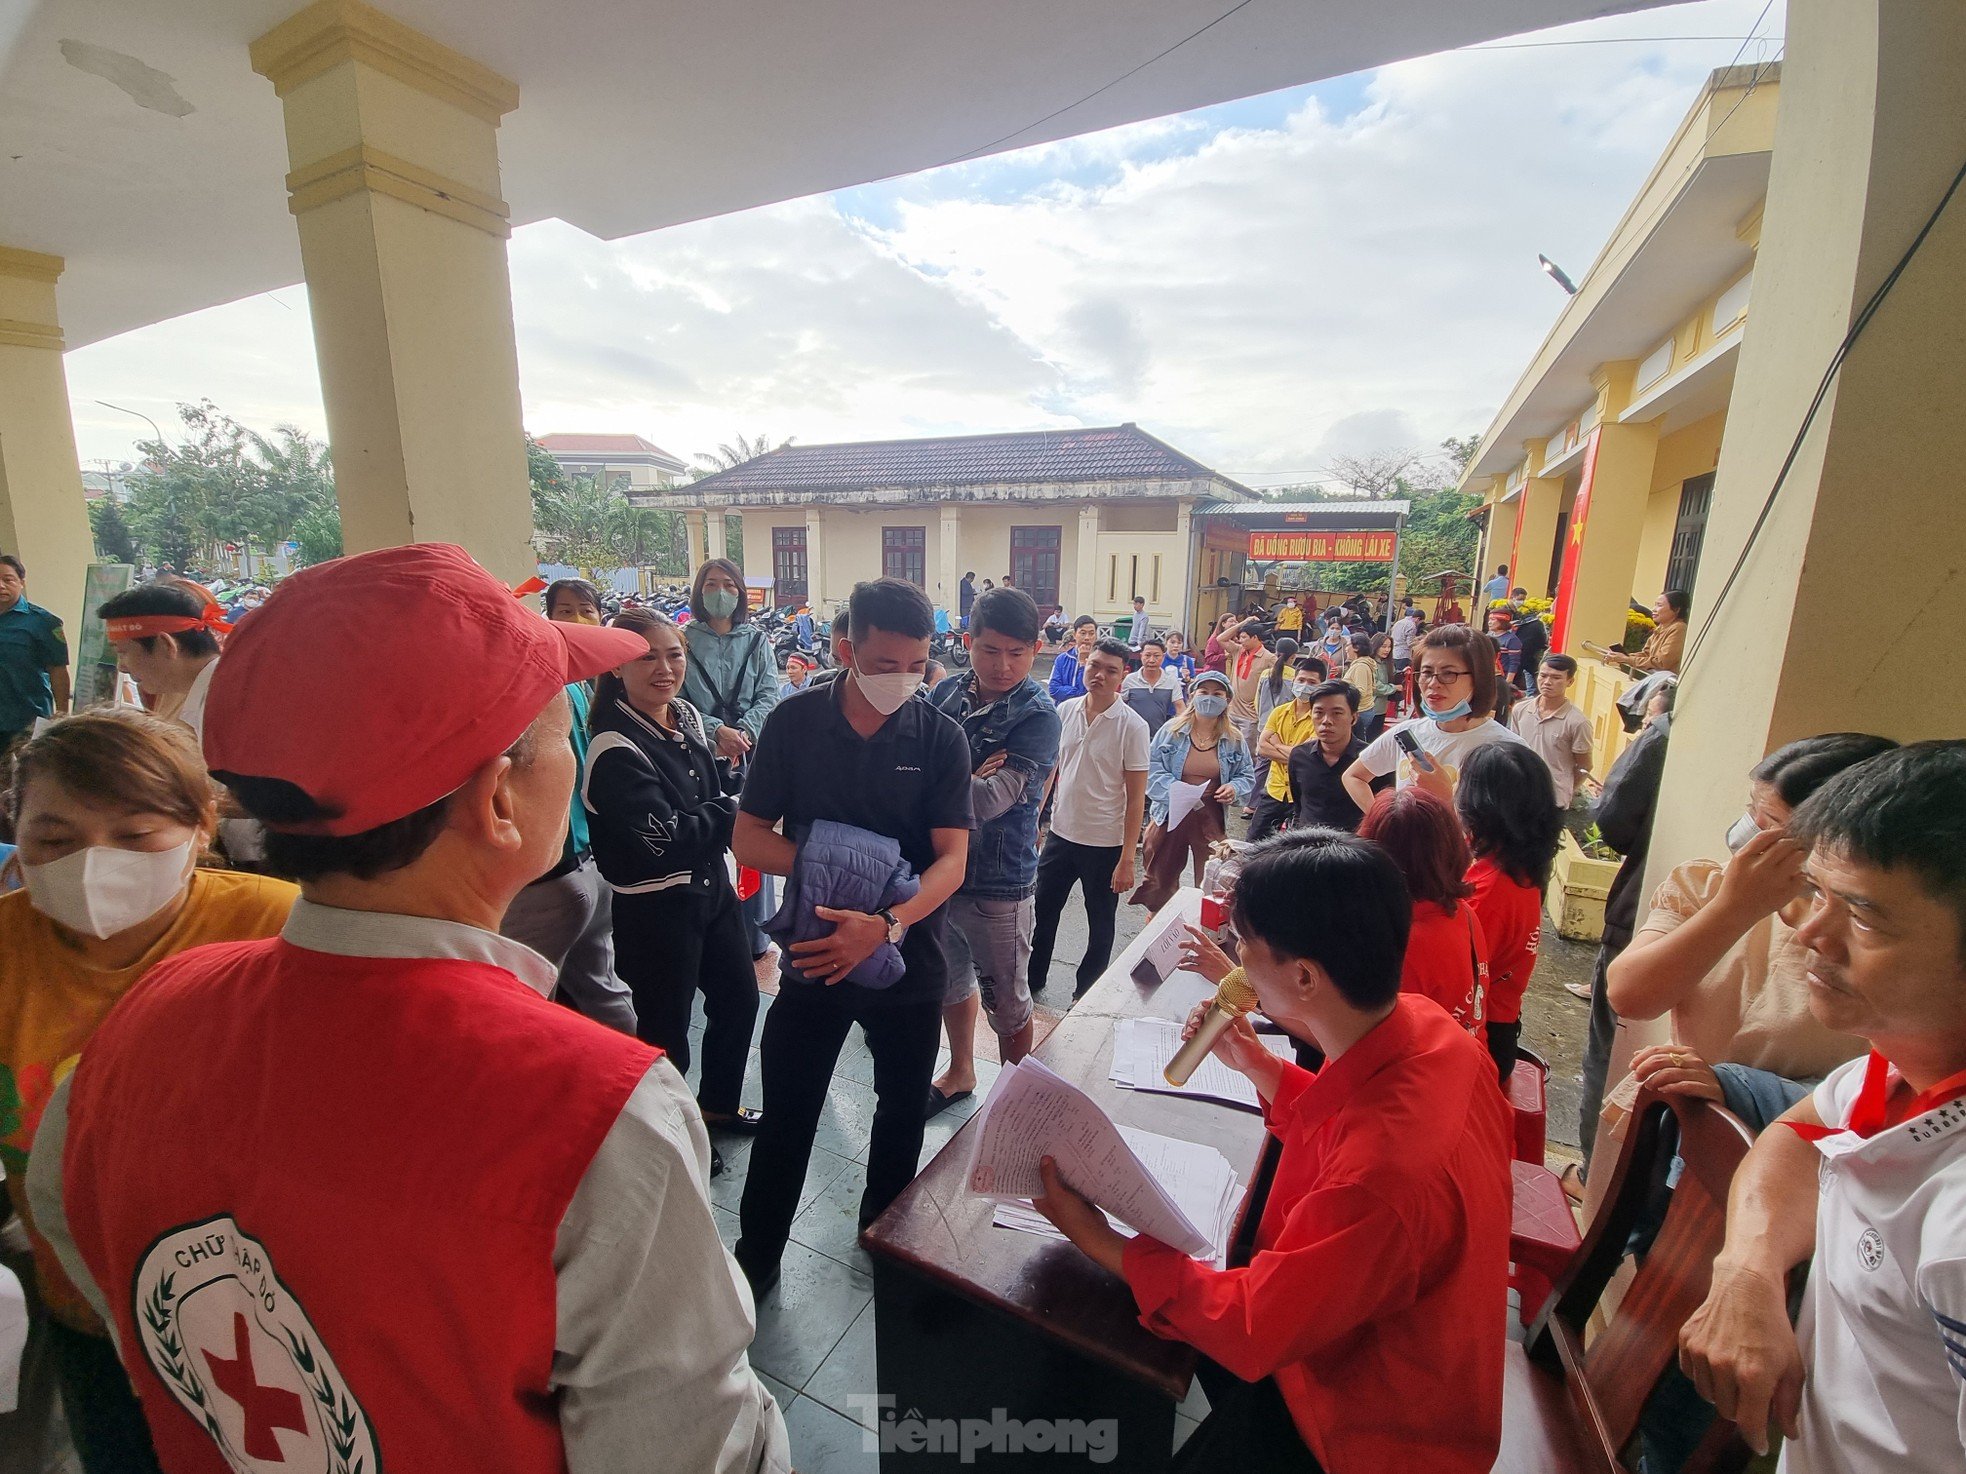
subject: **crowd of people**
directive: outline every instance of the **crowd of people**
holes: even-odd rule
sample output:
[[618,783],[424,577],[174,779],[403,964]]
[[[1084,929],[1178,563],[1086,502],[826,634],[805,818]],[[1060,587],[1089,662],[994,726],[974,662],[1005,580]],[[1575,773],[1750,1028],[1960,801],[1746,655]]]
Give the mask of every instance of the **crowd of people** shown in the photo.
[[[697,569],[684,622],[563,578],[531,608],[456,548],[425,544],[348,557],[294,575],[235,621],[195,582],[160,578],[103,605],[105,636],[142,700],[69,714],[60,623],[25,599],[25,569],[0,556],[0,718],[10,749],[11,892],[0,896],[0,1163],[30,1248],[37,1326],[86,1473],[260,1467],[319,1440],[332,1468],[788,1470],[783,1410],[747,1360],[759,1300],[775,1292],[837,1060],[856,1025],[871,1055],[876,1099],[857,1218],[867,1228],[916,1176],[928,1119],[976,1092],[979,1019],[1009,1064],[1030,1053],[1069,905],[1086,917],[1074,1002],[1108,971],[1121,901],[1157,912],[1229,847],[1241,851],[1228,941],[1190,928],[1186,963],[1216,983],[1237,971],[1297,1051],[1282,1059],[1240,1023],[1213,1050],[1254,1083],[1282,1153],[1248,1264],[1217,1269],[1111,1226],[1047,1161],[1039,1211],[1130,1288],[1147,1326],[1199,1348],[1212,1413],[1179,1455],[1186,1469],[1488,1469],[1499,1441],[1512,1127],[1506,1099],[1562,828],[1583,803],[1626,859],[1607,905],[1586,1062],[1586,1161],[1565,1186],[1588,1203],[1594,1119],[1615,1143],[1641,1088],[1722,1102],[1756,1132],[1709,1295],[1641,1422],[1646,1469],[1678,1470],[1719,1412],[1755,1444],[1782,1428],[1796,1470],[1956,1463],[1966,1348],[1966,1154],[1966,746],[1834,733],[1784,745],[1753,768],[1725,861],[1687,861],[1640,894],[1683,643],[1647,644],[1645,727],[1598,787],[1589,727],[1568,697],[1578,662],[1521,634],[1504,567],[1485,590],[1489,629],[1360,600],[1319,612],[1297,598],[1217,621],[1196,656],[1137,601],[1123,637],[1045,609],[1009,583],[962,590],[965,669],[936,671],[937,612],[917,586],[885,577],[857,585],[832,626],[829,669],[793,656],[782,675],[727,559]],[[735,1243],[720,1241],[708,1192],[732,1138],[750,1140]],[[1605,1080],[1618,1018],[1670,1019],[1671,1043],[1637,1052],[1628,1080]],[[321,1412],[254,1372],[255,1349],[302,1358]],[[1799,1328],[1790,1328],[1784,1282],[1814,1252]],[[756,1110],[743,1104],[764,979],[774,993],[758,1041]],[[1686,596],[1665,594],[1659,634],[1685,624]],[[1069,639],[1039,677],[1050,629]]]

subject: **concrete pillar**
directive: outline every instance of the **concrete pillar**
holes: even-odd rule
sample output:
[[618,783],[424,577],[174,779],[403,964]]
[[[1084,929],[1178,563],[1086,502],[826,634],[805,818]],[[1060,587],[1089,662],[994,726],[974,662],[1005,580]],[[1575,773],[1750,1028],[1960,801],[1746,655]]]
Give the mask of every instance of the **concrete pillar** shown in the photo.
[[1555,591],[1551,577],[1556,530],[1560,514],[1564,477],[1544,477],[1538,474],[1546,458],[1547,441],[1533,440],[1525,442],[1528,474],[1515,503],[1515,516],[1510,564],[1513,585],[1525,588],[1531,597],[1551,597]]
[[825,510],[823,506],[809,504],[805,510],[808,599],[817,614],[828,597],[826,591],[825,538]]
[[[1953,403],[1966,375],[1966,199],[1955,198],[1843,364],[1724,605],[1714,608],[1826,367],[1855,317],[1921,229],[1966,154],[1966,118],[1957,83],[1966,72],[1966,7],[1934,0],[1790,0],[1780,106],[1754,284],[1753,326],[1741,347],[1690,625],[1700,639],[1675,709],[1672,743],[1651,851],[1653,876],[1694,855],[1717,855],[1748,768],[1774,746],[1832,730],[1870,730],[1902,740],[1957,736],[1966,729],[1966,695],[1934,671],[1966,620],[1958,472],[1966,457],[1966,424]],[[1850,645],[1850,599],[1864,595],[1863,639]]]
[[1608,646],[1622,639],[1633,586],[1638,548],[1648,505],[1658,437],[1658,423],[1620,424],[1617,415],[1629,401],[1634,364],[1623,362],[1603,365],[1592,378],[1599,391],[1600,423],[1590,434],[1581,481],[1571,517],[1553,613],[1552,648],[1578,654],[1586,641]]
[[728,537],[727,514],[721,507],[709,510],[706,520],[707,542],[707,556],[714,558],[728,557]]
[[1082,613],[1096,613],[1100,599],[1104,597],[1104,588],[1100,581],[1101,568],[1098,557],[1099,508],[1095,502],[1081,503],[1078,514],[1078,538],[1075,563],[1076,586],[1068,597],[1061,593],[1070,618]]
[[935,601],[948,609],[953,617],[958,613],[960,580],[965,568],[962,560],[964,555],[960,506],[945,503],[939,509],[939,590]]
[[15,553],[28,568],[28,598],[57,614],[73,636],[79,625],[86,565],[94,559],[94,546],[82,488],[62,353],[64,345],[57,314],[56,284],[65,263],[58,257],[0,246],[0,551]]
[[[708,556],[708,515],[702,511],[688,511],[683,514],[686,535],[687,559],[686,577],[691,580]],[[720,511],[716,516],[721,519]]]
[[515,84],[357,0],[320,0],[259,38],[249,50],[253,67],[272,82],[283,103],[289,162],[289,206],[297,221],[347,548],[352,551],[424,540],[459,542],[501,578],[532,572],[531,517],[506,247],[511,228],[500,188],[496,133],[500,117],[518,104]]

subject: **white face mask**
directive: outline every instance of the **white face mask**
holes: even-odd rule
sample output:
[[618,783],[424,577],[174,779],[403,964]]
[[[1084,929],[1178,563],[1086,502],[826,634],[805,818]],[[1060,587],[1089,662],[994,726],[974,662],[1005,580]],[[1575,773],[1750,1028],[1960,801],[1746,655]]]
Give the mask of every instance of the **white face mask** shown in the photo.
[[865,674],[855,667],[852,673],[862,695],[873,708],[885,717],[893,714],[913,696],[923,683],[923,675],[915,672],[902,672],[874,675]]
[[167,851],[141,852],[103,846],[89,847],[44,865],[22,864],[21,869],[33,906],[57,924],[98,939],[107,939],[152,918],[177,898],[192,867],[196,841],[190,840]]

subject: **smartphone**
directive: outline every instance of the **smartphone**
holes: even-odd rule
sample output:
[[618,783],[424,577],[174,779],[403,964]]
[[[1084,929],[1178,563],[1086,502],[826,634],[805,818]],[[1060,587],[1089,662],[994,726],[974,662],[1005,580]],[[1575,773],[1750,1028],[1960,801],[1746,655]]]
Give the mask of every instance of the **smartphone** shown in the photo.
[[1424,772],[1435,772],[1437,766],[1431,758],[1419,745],[1411,733],[1406,730],[1399,730],[1394,733],[1395,744],[1413,760],[1416,766]]

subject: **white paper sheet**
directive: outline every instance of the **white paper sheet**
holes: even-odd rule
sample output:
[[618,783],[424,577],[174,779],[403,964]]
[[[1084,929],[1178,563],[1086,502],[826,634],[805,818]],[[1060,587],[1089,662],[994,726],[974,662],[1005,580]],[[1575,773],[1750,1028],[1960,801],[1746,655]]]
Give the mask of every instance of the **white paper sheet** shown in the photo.
[[[1111,1079],[1124,1088],[1207,1099],[1255,1110],[1261,1107],[1255,1087],[1248,1077],[1222,1063],[1211,1054],[1205,1058],[1184,1086],[1168,1085],[1163,1072],[1181,1045],[1181,1024],[1158,1018],[1132,1018],[1115,1021]],[[1288,1037],[1268,1034],[1259,1036],[1266,1049],[1284,1059],[1294,1058]]]
[[[1156,987],[1180,969],[1185,929],[1178,921],[1164,927],[1145,948],[1134,968],[1132,975],[1147,986]],[[1147,983],[1142,976],[1144,970],[1152,973],[1151,983]]]
[[1043,1193],[1039,1159],[1048,1155],[1055,1160],[1062,1180],[1121,1222],[1192,1256],[1215,1252],[1210,1219],[1192,1220],[1134,1152],[1118,1128],[1093,1099],[1030,1056],[1000,1074],[979,1116],[968,1178],[972,1193],[1001,1200],[1028,1200]]
[[[1240,1182],[1224,1157],[1211,1148],[1128,1127],[1117,1128],[1136,1157],[1186,1213],[1204,1227],[1210,1245],[1192,1255],[1219,1268],[1225,1267],[1233,1218],[1240,1199]],[[996,1226],[1061,1240],[1064,1236],[1028,1202],[999,1203],[992,1219]],[[1133,1237],[1134,1230],[1108,1213],[1108,1223],[1122,1236]]]
[[24,1291],[20,1281],[10,1269],[0,1265],[0,1413],[12,1413],[17,1407],[19,1377],[28,1331],[28,1317]]
[[1170,833],[1179,828],[1182,823],[1207,796],[1210,791],[1209,785],[1184,782],[1177,779],[1170,784],[1166,830]]

